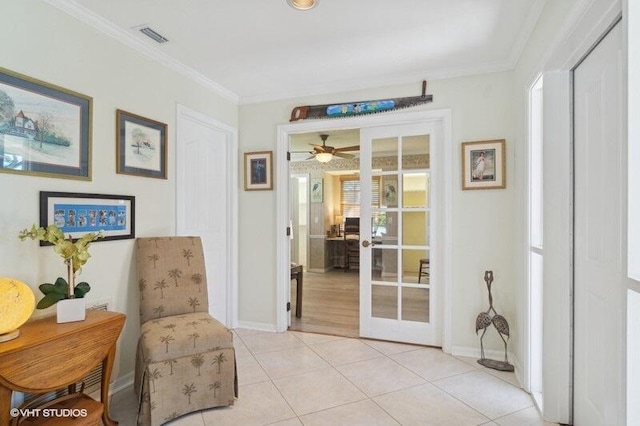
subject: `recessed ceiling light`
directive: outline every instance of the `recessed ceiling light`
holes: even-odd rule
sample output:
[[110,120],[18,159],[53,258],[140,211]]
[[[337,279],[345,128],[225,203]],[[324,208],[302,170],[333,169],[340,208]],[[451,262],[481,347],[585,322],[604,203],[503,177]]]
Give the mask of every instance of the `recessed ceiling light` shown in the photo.
[[288,0],[289,4],[296,9],[301,10],[307,10],[311,9],[316,6],[317,2],[317,0]]

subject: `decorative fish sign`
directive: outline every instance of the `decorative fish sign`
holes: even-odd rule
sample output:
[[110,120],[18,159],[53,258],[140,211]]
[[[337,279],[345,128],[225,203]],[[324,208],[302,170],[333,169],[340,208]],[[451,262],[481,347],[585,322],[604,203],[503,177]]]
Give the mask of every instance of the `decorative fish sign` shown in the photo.
[[370,114],[401,109],[432,102],[434,96],[426,94],[427,81],[422,81],[422,92],[421,96],[395,98],[369,101],[362,101],[345,103],[295,107],[292,111],[290,121],[295,121],[309,119],[338,118],[357,115]]

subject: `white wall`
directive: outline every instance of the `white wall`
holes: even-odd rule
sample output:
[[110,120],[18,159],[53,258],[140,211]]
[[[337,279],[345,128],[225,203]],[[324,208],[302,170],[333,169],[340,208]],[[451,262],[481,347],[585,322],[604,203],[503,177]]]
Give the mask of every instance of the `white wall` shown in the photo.
[[[433,94],[435,101],[422,109],[451,108],[455,159],[455,169],[448,172],[454,181],[453,210],[447,213],[453,216],[453,313],[453,333],[452,346],[460,348],[479,348],[479,341],[474,331],[476,314],[488,307],[486,287],[482,277],[486,269],[494,270],[496,279],[494,287],[495,306],[511,323],[515,323],[514,296],[516,283],[512,256],[516,246],[514,238],[515,206],[520,202],[513,181],[515,150],[512,103],[513,89],[513,73],[505,72],[429,82],[427,93]],[[241,323],[261,325],[265,328],[274,328],[276,323],[276,291],[275,192],[243,192],[239,195],[240,213],[239,318]],[[288,122],[291,110],[295,106],[419,95],[420,81],[411,86],[403,86],[240,106],[240,151],[276,150],[276,126]],[[459,147],[461,142],[505,138],[507,142],[507,190],[461,191]],[[487,336],[487,346],[501,350],[502,343],[497,336]],[[520,337],[512,336],[516,343]]]
[[[136,236],[169,235],[175,234],[175,128],[176,104],[180,103],[233,126],[237,126],[237,106],[103,34],[39,0],[25,0],[17,2],[2,1],[0,38],[6,42],[0,52],[0,66],[93,97],[93,178],[91,182],[0,173],[3,201],[0,206],[0,275],[19,278],[31,286],[39,299],[38,284],[66,275],[65,268],[60,257],[49,247],[39,247],[37,242],[20,242],[17,237],[18,231],[39,221],[38,193],[42,190],[51,191],[136,195]],[[88,303],[109,299],[112,310],[127,313],[127,321],[120,342],[114,377],[122,377],[133,371],[135,350],[139,332],[138,299],[133,258],[134,240],[95,243],[90,250],[92,255],[79,278],[91,283],[92,289],[87,296]],[[168,180],[161,180],[115,174],[115,109],[122,109],[168,124]],[[55,312],[51,309],[36,315]]]

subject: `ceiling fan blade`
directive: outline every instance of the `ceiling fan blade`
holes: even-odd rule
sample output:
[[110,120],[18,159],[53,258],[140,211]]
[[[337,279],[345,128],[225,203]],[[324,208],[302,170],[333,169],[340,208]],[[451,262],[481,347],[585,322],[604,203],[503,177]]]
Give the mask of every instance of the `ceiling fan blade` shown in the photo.
[[340,147],[335,149],[335,151],[339,152],[352,151],[358,151],[360,150],[360,146],[358,145],[356,146]]
[[355,158],[355,155],[341,152],[334,152],[334,156],[342,158],[349,159]]
[[307,158],[306,157],[304,161],[315,159],[315,155],[312,155]]
[[316,153],[330,152],[327,148],[327,147],[316,145],[312,145],[315,152]]

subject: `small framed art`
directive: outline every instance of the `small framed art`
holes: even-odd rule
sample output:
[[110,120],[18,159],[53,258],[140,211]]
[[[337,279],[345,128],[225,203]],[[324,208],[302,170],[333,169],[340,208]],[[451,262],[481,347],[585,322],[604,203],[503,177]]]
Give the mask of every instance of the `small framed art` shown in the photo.
[[323,201],[324,187],[322,178],[310,178],[310,201],[313,203],[322,203]]
[[500,140],[495,140],[471,142],[466,142],[462,143],[462,190],[479,189],[498,189],[506,187],[506,170],[505,147],[505,139]]
[[117,160],[116,173],[152,178],[167,179],[167,125],[163,123],[137,115],[121,110],[116,110],[116,156]]
[[244,154],[245,166],[244,164],[245,184],[245,190],[273,190],[272,171],[272,151],[262,151],[260,152],[248,152]]

